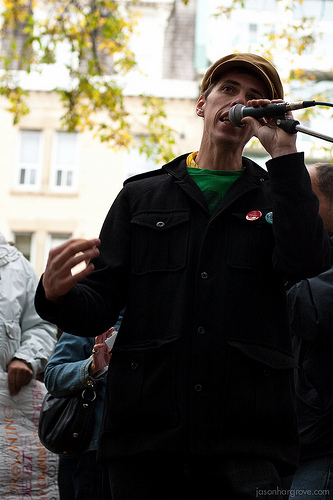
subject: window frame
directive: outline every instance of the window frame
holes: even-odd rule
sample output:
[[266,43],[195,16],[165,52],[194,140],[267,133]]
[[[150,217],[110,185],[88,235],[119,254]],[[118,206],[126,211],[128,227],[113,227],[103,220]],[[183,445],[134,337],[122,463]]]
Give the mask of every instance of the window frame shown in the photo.
[[[63,232],[51,231],[47,233],[45,241],[44,254],[44,269],[46,266],[50,250],[60,245],[73,237],[73,233],[69,232]],[[52,242],[56,238],[60,239],[62,242],[57,243],[53,245]]]
[[[68,132],[60,130],[55,130],[54,136],[52,144],[51,159],[50,173],[49,184],[49,188],[52,192],[65,193],[74,193],[78,191],[78,182],[79,162],[80,140],[80,133],[76,132]],[[60,134],[69,134],[76,137],[74,151],[74,164],[70,165],[70,164],[57,165],[57,154]],[[59,186],[57,183],[57,172],[67,173],[72,171],[72,180],[71,185],[67,185],[62,183]]]
[[32,231],[18,230],[12,230],[11,233],[11,239],[13,242],[16,248],[23,253],[23,252],[17,245],[17,236],[20,235],[26,236],[30,236],[30,258],[25,257],[27,258],[34,268],[35,268],[36,260],[36,233]]
[[[15,175],[14,184],[16,190],[23,191],[35,192],[41,189],[42,174],[43,166],[44,144],[44,135],[42,130],[33,128],[30,129],[26,128],[22,128],[19,130],[18,141],[18,146],[16,159],[15,166]],[[38,158],[37,163],[33,163],[25,162],[20,159],[22,147],[22,136],[24,132],[34,132],[39,134],[38,154]],[[28,171],[30,176],[33,170],[36,170],[35,182],[32,184],[26,182],[22,183],[20,182],[22,170]]]

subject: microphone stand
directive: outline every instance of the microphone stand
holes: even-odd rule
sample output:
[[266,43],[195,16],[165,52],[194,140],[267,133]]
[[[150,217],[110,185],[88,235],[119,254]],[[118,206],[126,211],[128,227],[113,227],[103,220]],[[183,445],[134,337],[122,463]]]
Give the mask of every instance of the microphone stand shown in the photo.
[[277,126],[287,132],[295,135],[298,131],[307,134],[333,143],[333,138],[324,134],[314,131],[307,127],[301,126],[299,121],[292,119],[285,119],[283,115],[279,117],[275,117],[274,120]]

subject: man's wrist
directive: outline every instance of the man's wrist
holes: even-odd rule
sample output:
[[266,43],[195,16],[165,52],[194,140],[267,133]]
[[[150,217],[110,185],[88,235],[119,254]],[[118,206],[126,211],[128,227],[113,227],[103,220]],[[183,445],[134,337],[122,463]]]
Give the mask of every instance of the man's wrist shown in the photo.
[[297,153],[297,148],[295,147],[280,147],[282,148],[277,148],[272,152],[271,157],[274,158],[275,158],[288,155]]
[[33,372],[32,364],[24,359],[16,357],[15,356],[12,360],[12,361],[17,360],[22,362],[28,366],[28,368],[32,370]]

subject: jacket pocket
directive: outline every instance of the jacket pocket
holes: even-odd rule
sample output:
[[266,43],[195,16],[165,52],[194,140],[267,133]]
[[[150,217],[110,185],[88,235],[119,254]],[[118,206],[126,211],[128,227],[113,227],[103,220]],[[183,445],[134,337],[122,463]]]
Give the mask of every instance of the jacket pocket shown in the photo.
[[144,274],[149,272],[164,271],[176,271],[184,267],[186,263],[189,231],[189,220],[190,214],[188,210],[176,210],[174,211],[153,211],[137,213],[132,219],[133,233],[132,269],[134,274]]
[[267,344],[253,341],[231,339],[230,338],[226,341],[230,346],[236,348],[249,358],[261,364],[269,369],[280,370],[289,369],[293,369],[297,367],[297,364],[292,353],[279,349]]
[[275,240],[273,235],[272,226],[266,219],[266,215],[269,213],[268,210],[262,210],[262,214],[257,220],[247,220],[246,213],[232,213],[231,222],[229,233],[228,258],[228,264],[233,267],[240,268],[258,270],[263,268],[272,267],[272,255],[275,244]]
[[108,402],[105,430],[117,433],[129,433],[136,432],[141,433],[173,428],[178,424],[178,413],[176,409],[176,391],[175,354],[177,347],[177,337],[171,337],[165,340],[149,342],[133,346],[117,348],[114,349],[109,369],[109,378],[107,386]]
[[249,427],[265,436],[266,432],[275,434],[276,439],[279,435],[284,442],[288,434],[292,440],[296,428],[295,405],[294,370],[297,365],[292,354],[264,343],[243,340],[228,339],[227,342],[230,347],[229,372],[227,393],[232,394],[228,402],[231,409],[231,421],[244,428]]
[[21,330],[19,322],[14,320],[4,321],[4,326],[6,333],[6,334],[9,339],[14,341],[19,342],[21,338]]

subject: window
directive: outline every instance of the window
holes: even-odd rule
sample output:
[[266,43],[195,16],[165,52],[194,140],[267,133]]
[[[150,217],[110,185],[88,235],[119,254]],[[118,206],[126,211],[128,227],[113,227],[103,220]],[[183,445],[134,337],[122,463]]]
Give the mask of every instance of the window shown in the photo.
[[124,153],[126,159],[125,162],[124,180],[132,176],[142,173],[158,169],[159,167],[153,159],[147,157],[145,153],[140,153],[139,149],[140,141],[140,136],[136,136],[135,139],[136,146],[132,147],[131,149]]
[[42,164],[42,133],[38,130],[20,130],[19,135],[18,162],[17,175],[15,185],[21,189],[35,190],[40,187]]
[[53,153],[53,158],[51,176],[51,188],[55,190],[64,191],[72,191],[77,189],[77,171],[78,167],[77,163],[78,151],[78,133],[59,132],[56,135]]
[[33,233],[23,232],[14,232],[13,235],[13,240],[16,247],[30,262],[32,261],[33,245],[34,236]]
[[258,25],[253,23],[250,23],[249,26],[249,43],[257,43],[258,39]]
[[44,268],[45,268],[50,250],[60,245],[72,237],[72,233],[49,233],[47,236],[45,248],[44,263]]
[[6,19],[2,28],[3,32],[3,35],[0,41],[0,46],[2,54],[0,61],[0,69],[19,70],[27,70],[29,66],[28,60],[32,57],[31,32],[30,16],[32,15],[32,0],[26,0],[23,2],[21,1],[19,6],[15,5],[17,2],[11,7],[12,13],[12,19],[8,18]]

